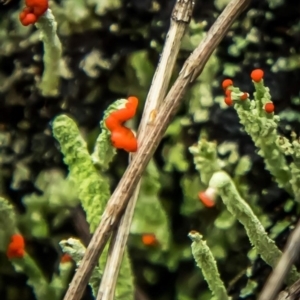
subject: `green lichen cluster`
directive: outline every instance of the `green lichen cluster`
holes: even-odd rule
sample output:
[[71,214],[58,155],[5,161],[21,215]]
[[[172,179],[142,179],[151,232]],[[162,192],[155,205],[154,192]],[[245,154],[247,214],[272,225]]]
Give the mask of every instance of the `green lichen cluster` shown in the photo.
[[[199,271],[181,275],[181,266],[191,262],[192,256],[188,242],[177,237],[174,228],[179,227],[189,230],[191,224],[200,222],[201,232],[207,239],[207,245],[198,234],[190,236],[193,240],[192,251],[207,280],[215,298],[227,299],[226,290],[220,279],[216,263],[231,262],[228,254],[231,248],[238,249],[242,229],[237,220],[243,223],[255,248],[247,254],[252,266],[259,253],[273,266],[280,253],[271,239],[291,224],[288,219],[281,220],[270,230],[269,239],[263,231],[270,223],[269,215],[263,214],[258,201],[261,195],[253,193],[245,177],[253,165],[248,156],[240,156],[237,141],[219,144],[208,141],[208,135],[201,133],[199,141],[187,150],[191,136],[199,135],[194,128],[195,123],[207,126],[216,103],[223,101],[223,97],[215,97],[215,90],[219,85],[218,78],[221,67],[225,76],[233,76],[242,71],[242,66],[261,59],[261,53],[247,50],[249,45],[260,48],[261,36],[255,17],[263,12],[258,8],[251,8],[244,19],[235,22],[226,39],[231,41],[226,50],[236,61],[244,58],[243,63],[223,62],[217,52],[212,55],[201,76],[195,82],[188,93],[184,113],[177,116],[168,129],[162,147],[161,157],[164,161],[163,170],[155,160],[151,161],[142,179],[142,184],[129,239],[135,258],[148,261],[141,269],[141,277],[149,284],[156,284],[160,276],[153,266],[159,266],[179,275],[175,285],[176,299],[211,299],[210,291],[202,289],[200,294],[194,295],[204,283]],[[0,38],[5,42],[0,45],[0,58],[17,57],[12,75],[0,70],[0,94],[8,93],[3,102],[26,107],[24,114],[28,114],[31,101],[36,101],[35,94],[28,99],[11,92],[11,87],[22,78],[33,78],[40,90],[38,94],[47,109],[49,102],[59,100],[62,108],[68,110],[69,98],[60,89],[61,79],[74,83],[77,69],[83,71],[89,90],[82,100],[84,104],[98,101],[102,91],[125,95],[134,94],[140,98],[142,108],[154,71],[153,57],[161,52],[161,36],[152,38],[149,28],[159,31],[165,22],[154,18],[151,22],[138,26],[135,16],[124,22],[127,11],[134,11],[131,1],[65,0],[61,1],[49,1],[51,9],[37,24],[37,31],[32,27],[22,27],[18,19],[18,12],[9,11],[0,21]],[[124,98],[109,107],[100,123],[100,132],[93,151],[89,152],[91,135],[87,135],[88,147],[74,121],[65,116],[59,116],[53,123],[56,128],[54,132],[70,172],[68,177],[57,169],[48,169],[36,175],[29,164],[32,160],[26,157],[15,163],[13,155],[8,152],[1,153],[1,164],[13,164],[11,189],[16,190],[21,189],[23,181],[33,180],[35,187],[44,193],[32,193],[21,198],[27,211],[15,217],[14,208],[6,201],[0,201],[0,240],[5,242],[0,244],[3,254],[11,235],[18,228],[29,238],[47,240],[56,247],[63,237],[54,233],[70,215],[70,210],[81,202],[93,232],[98,223],[110,193],[110,186],[107,174],[116,151],[109,142],[110,136],[103,122],[110,112],[124,105]],[[234,106],[237,110],[246,131],[253,139],[266,163],[266,167],[280,186],[290,192],[290,198],[282,209],[286,212],[291,210],[295,200],[300,201],[299,139],[293,134],[290,139],[278,135],[278,116],[267,115],[262,108],[265,102],[271,100],[268,88],[258,86],[253,102],[249,99],[242,103],[236,99]],[[27,254],[24,261],[12,262],[17,270],[27,275],[38,299],[59,299],[68,284],[72,264],[59,264],[59,274],[54,274],[51,283],[44,279],[44,274]],[[97,42],[102,43],[102,33],[122,40],[125,36],[138,45],[140,37],[148,45],[146,50],[142,49],[126,55],[121,51],[105,57],[105,45],[82,51],[75,47],[70,49],[74,36],[81,38],[80,47],[86,43],[85,36],[97,32]],[[0,145],[7,148],[13,141],[14,152],[21,154],[20,149],[29,148],[30,144],[22,135],[33,125],[26,118],[17,124],[19,130],[11,131],[7,137],[1,126]],[[132,272],[128,252],[125,251],[115,299],[133,299]],[[206,34],[207,21],[192,20],[181,46],[182,51],[191,52]],[[292,48],[289,57],[270,58],[270,53],[264,53],[272,72],[295,71],[299,66],[299,55]],[[209,211],[197,198],[197,193],[211,185],[223,200],[216,203],[216,208]],[[86,248],[77,239],[68,239],[60,243],[64,252],[69,253],[78,266]],[[94,296],[96,295],[106,260],[107,246],[90,280]],[[19,58],[25,51],[34,55],[33,61],[43,61],[44,70],[37,75],[35,63],[29,65]],[[159,243],[151,247],[142,244],[141,236],[145,233],[154,233]],[[299,113],[287,108],[279,117],[291,122],[300,120]],[[259,283],[249,279],[246,286],[240,292],[240,297],[246,297]],[[41,31],[49,31],[43,36],[44,52],[40,57],[36,51]],[[5,195],[4,184],[11,171],[1,170],[0,186],[1,194]],[[284,45],[284,33],[278,37],[275,33],[267,40],[276,45]],[[158,11],[161,5],[156,1],[149,1],[149,11],[143,11],[142,15]],[[109,73],[107,87],[103,88],[97,79],[105,72]],[[271,8],[278,8],[285,3],[281,0],[269,0],[265,3]],[[222,10],[229,0],[214,0],[215,9]],[[299,24],[294,24],[286,33],[290,36],[299,34]],[[82,53],[81,61],[74,67],[73,50]],[[271,10],[264,15],[266,22],[274,18],[275,12]],[[56,30],[62,41],[66,41],[63,58],[61,46],[56,34]],[[168,217],[180,214],[179,224],[175,224]],[[226,178],[226,188],[218,185],[220,181],[219,174]],[[121,176],[124,170],[123,164],[117,164],[117,173]],[[199,175],[191,169],[191,153]],[[271,249],[270,256],[264,252],[265,244]],[[241,92],[233,87],[233,94],[238,98]],[[292,273],[290,281],[294,280],[299,274]],[[295,97],[292,103],[299,104],[299,97]],[[45,97],[59,97],[50,100],[42,98],[40,94]],[[246,273],[249,278],[251,271],[249,267]],[[212,12],[212,18],[220,12]],[[81,83],[76,77],[76,85]]]
[[[26,252],[22,258],[11,258],[11,262],[15,270],[20,273],[27,275],[27,283],[34,291],[37,300],[60,300],[66,288],[72,269],[72,264],[65,264],[61,263],[59,266],[59,273],[54,275],[50,283],[45,276],[37,263],[29,253]],[[15,211],[9,201],[4,198],[0,197],[0,221],[3,225],[0,228],[0,237],[2,242],[0,248],[1,251],[6,252],[11,236],[18,231],[16,216]],[[25,244],[26,246],[26,239]]]
[[[300,182],[299,171],[299,141],[293,133],[292,136],[292,142],[285,138],[280,136],[278,132],[278,128],[280,119],[278,115],[266,112],[264,108],[267,103],[272,103],[271,96],[269,88],[264,85],[264,81],[263,79],[258,82],[253,81],[255,89],[254,98],[252,101],[249,97],[245,100],[240,100],[239,97],[243,94],[238,87],[230,87],[232,100],[234,101],[234,106],[240,119],[240,123],[244,126],[245,130],[252,139],[258,149],[258,154],[263,157],[267,170],[269,170],[278,184],[279,187],[285,189],[290,195],[295,197],[295,200],[299,201],[299,192],[298,183]],[[288,163],[288,156],[292,157],[293,161],[292,163]]]
[[[55,138],[59,141],[64,159],[69,168],[69,179],[74,183],[74,187],[78,192],[78,196],[85,211],[87,220],[89,224],[90,232],[93,233],[99,223],[106,204],[110,196],[110,188],[108,180],[103,173],[108,167],[113,157],[116,153],[115,149],[111,145],[109,132],[106,127],[103,120],[114,110],[121,107],[125,104],[126,99],[121,99],[112,104],[105,113],[103,119],[100,124],[102,131],[97,139],[94,154],[91,156],[88,151],[86,143],[80,134],[76,124],[72,119],[65,115],[57,116],[53,122],[53,133]],[[126,252],[122,261],[120,272],[117,283],[115,296],[133,295],[134,291],[133,288],[131,267],[128,253]],[[99,263],[98,271],[94,271],[93,277],[89,283],[92,287],[94,295],[96,295],[99,284],[106,262],[109,247],[107,245],[104,251],[100,258]],[[65,242],[62,243],[63,250],[70,254],[78,265],[86,248],[80,246],[79,242],[72,240],[71,246]],[[77,249],[80,252],[76,253]]]
[[[215,190],[215,193],[220,196],[227,209],[235,219],[242,223],[251,243],[254,247],[256,253],[260,255],[264,261],[274,268],[282,253],[277,247],[272,239],[267,234],[263,226],[248,204],[240,195],[234,182],[226,172],[217,170],[213,172],[208,184],[209,188]],[[195,156],[195,165],[199,167],[199,161],[200,163],[206,162],[206,166],[217,164],[217,157],[216,144],[199,139],[199,152],[196,151],[198,147],[194,146],[192,148],[192,152]],[[218,286],[212,285],[211,277],[217,277],[216,273],[215,260],[207,264],[203,264],[200,254],[202,250],[211,253],[207,245],[204,246],[202,245],[197,253],[193,250],[194,257],[198,265],[202,270],[205,277],[213,293],[216,293]],[[295,282],[300,276],[295,267],[293,267],[286,279],[286,283],[291,284]],[[211,175],[211,172],[209,168],[198,169],[202,174],[207,171],[206,175]],[[209,151],[205,151],[200,154],[199,153],[204,145],[205,146],[211,150]],[[230,219],[226,215],[227,223]],[[217,299],[224,299],[221,297],[217,297]],[[222,227],[224,226],[224,222],[222,222]],[[233,225],[230,223],[229,228]]]
[[[215,172],[210,181],[209,187],[214,188],[220,196],[230,213],[238,220],[242,223],[246,231],[250,241],[265,262],[269,264],[270,266],[275,267],[282,253],[275,244],[274,241],[269,238],[264,228],[259,220],[245,200],[241,198],[233,182],[228,174],[225,171]],[[295,267],[293,267],[286,279],[286,282],[290,284],[294,283],[300,276]]]
[[[268,103],[272,103],[269,89],[264,84],[264,80],[253,81],[255,89],[254,99],[250,101],[250,96],[243,100],[240,98],[244,93],[239,89],[233,86],[228,87],[234,107],[245,130],[249,135],[258,149],[258,154],[263,157],[267,171],[268,169],[280,187],[285,189],[293,197],[295,201],[299,201],[299,156],[299,139],[293,132],[290,140],[278,134],[278,127],[280,118],[272,112],[266,110],[264,106]],[[254,213],[249,204],[243,199],[238,188],[241,188],[240,181],[235,179],[237,174],[245,174],[249,169],[251,165],[245,160],[240,159],[239,164],[234,171],[229,169],[219,157],[217,153],[221,154],[216,144],[208,141],[204,138],[200,138],[197,144],[190,147],[190,151],[193,155],[195,167],[200,175],[201,182],[210,188],[210,195],[213,190],[216,194],[220,196],[227,209],[232,215],[236,219],[243,225],[251,243],[255,250],[268,265],[275,267],[282,254],[273,241],[268,235],[264,227],[258,217],[260,215]],[[212,287],[209,281],[210,276],[216,273],[214,261],[207,265],[201,264],[201,257],[193,252],[194,257],[199,267],[201,267],[205,277],[213,293],[218,287]],[[287,284],[291,284],[298,280],[300,276],[295,267],[293,266],[285,280]],[[257,284],[252,285],[249,279],[247,290],[242,293],[248,295],[250,291],[256,288]],[[233,180],[224,169],[234,174]],[[257,256],[249,253],[249,257],[256,258]],[[289,163],[288,157],[292,157],[292,162]],[[287,227],[286,223],[283,228]]]

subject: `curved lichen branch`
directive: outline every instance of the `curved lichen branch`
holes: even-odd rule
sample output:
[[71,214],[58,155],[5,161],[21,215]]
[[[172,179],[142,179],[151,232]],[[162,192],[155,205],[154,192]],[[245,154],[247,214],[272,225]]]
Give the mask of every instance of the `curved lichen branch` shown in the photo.
[[[86,249],[84,245],[80,242],[80,240],[72,238],[67,239],[69,240],[62,240],[59,244],[61,247],[63,252],[69,254],[75,262],[77,267],[79,266],[82,259],[85,253]],[[89,285],[91,286],[93,295],[96,297],[102,275],[102,271],[100,270],[98,266],[96,266],[93,271],[91,277],[89,281]]]
[[193,155],[195,167],[198,172],[199,172],[200,176],[202,182],[207,185],[214,172],[221,170],[221,168],[218,162],[217,151],[217,147],[216,143],[207,141],[205,138],[200,138],[197,144],[195,144],[189,148],[190,153]]
[[51,10],[47,8],[47,11],[41,16],[35,26],[40,30],[40,37],[43,42],[44,46],[44,55],[43,59],[44,65],[44,70],[41,81],[39,85],[43,96],[57,96],[59,92],[60,76],[60,64],[62,52],[62,48],[61,43],[57,35],[57,24]]
[[94,164],[103,171],[107,170],[112,160],[116,153],[116,148],[113,147],[110,139],[111,133],[107,128],[104,121],[112,112],[124,107],[127,102],[127,99],[119,99],[110,105],[104,113],[103,119],[100,122],[101,133],[99,135],[96,141],[93,154],[92,155],[92,159]]
[[99,222],[108,198],[110,195],[110,189],[107,180],[99,175],[93,164],[92,160],[88,152],[86,143],[80,134],[76,124],[72,119],[65,115],[60,115],[53,120],[53,133],[55,138],[59,141],[64,158],[65,163],[68,165],[70,173],[70,178],[75,184],[78,190],[78,195],[80,199],[87,216],[87,220],[90,225],[90,231],[93,233],[96,227]]
[[221,300],[228,300],[230,299],[227,294],[226,289],[223,282],[220,277],[217,266],[216,262],[210,249],[202,238],[202,235],[195,231],[191,231],[188,236],[190,237],[193,242],[191,246],[193,255],[198,267],[201,269],[204,277],[207,282],[210,289],[215,297],[212,299]]
[[[220,171],[213,174],[208,186],[215,189],[221,197],[229,212],[237,218],[244,226],[250,241],[265,262],[272,267],[275,267],[282,254],[282,253],[275,244],[273,240],[269,238],[264,228],[250,207],[238,192],[230,176],[225,171]],[[291,284],[297,280],[300,276],[294,265],[286,279],[286,283]]]

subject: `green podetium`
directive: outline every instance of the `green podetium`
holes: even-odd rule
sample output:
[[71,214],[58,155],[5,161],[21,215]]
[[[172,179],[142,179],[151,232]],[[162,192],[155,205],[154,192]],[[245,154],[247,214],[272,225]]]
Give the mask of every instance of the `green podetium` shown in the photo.
[[[272,267],[275,267],[282,254],[282,253],[275,244],[273,240],[269,238],[264,228],[250,207],[238,192],[235,185],[229,175],[223,171],[215,172],[209,183],[209,188],[215,189],[216,193],[220,195],[229,212],[244,226],[250,241],[264,261]],[[286,279],[286,284],[291,284],[298,280],[300,276],[295,267],[293,266]]]

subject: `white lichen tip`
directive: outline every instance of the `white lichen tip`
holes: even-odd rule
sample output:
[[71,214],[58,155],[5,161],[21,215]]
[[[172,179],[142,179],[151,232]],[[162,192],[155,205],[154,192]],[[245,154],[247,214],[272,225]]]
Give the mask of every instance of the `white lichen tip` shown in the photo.
[[189,232],[188,237],[193,241],[194,241],[198,242],[202,240],[202,235],[198,232],[194,230],[193,230]]
[[230,178],[226,172],[222,171],[217,171],[219,172],[215,172],[211,178],[209,183],[209,187],[217,190],[229,184],[230,182]]

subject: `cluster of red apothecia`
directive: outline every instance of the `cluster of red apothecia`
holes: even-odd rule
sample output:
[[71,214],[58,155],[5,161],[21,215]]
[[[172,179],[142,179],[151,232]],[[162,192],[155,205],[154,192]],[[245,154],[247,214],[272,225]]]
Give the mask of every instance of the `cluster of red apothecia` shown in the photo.
[[[212,189],[208,188],[206,191],[202,191],[198,193],[198,197],[199,199],[205,206],[210,208],[215,206],[215,191]],[[233,105],[233,101],[231,97],[231,91],[230,87],[233,86],[233,81],[230,79],[225,79],[222,83],[222,87],[225,93],[225,96],[224,101],[228,106],[232,106]],[[251,78],[254,82],[259,83],[263,78],[264,74],[263,70],[259,69],[256,69],[251,72]],[[273,102],[269,102],[264,105],[264,109],[267,114],[273,113],[275,108]],[[241,102],[247,99],[248,99],[248,93],[243,93],[240,97]]]
[[[225,93],[225,97],[224,101],[228,106],[232,106],[233,105],[233,101],[231,97],[231,91],[229,87],[233,85],[233,81],[230,79],[225,79],[222,83],[222,89],[223,87]],[[259,82],[263,79],[264,74],[263,70],[259,69],[256,69],[251,72],[251,78],[253,81],[258,83]],[[264,109],[266,112],[267,113],[273,113],[275,108],[273,103],[271,102],[269,102],[264,105]],[[247,99],[248,97],[248,93],[244,93],[244,94],[240,96],[240,98],[242,101]]]
[[36,23],[41,16],[46,12],[49,6],[48,4],[48,0],[25,0],[25,4],[26,6],[22,11],[19,16],[20,22],[25,26]]
[[105,124],[108,129],[111,133],[111,142],[114,147],[118,149],[122,149],[128,152],[137,152],[137,140],[135,135],[132,130],[128,128],[123,125],[126,121],[130,119],[136,114],[136,110],[138,105],[138,99],[135,97],[129,97],[126,103],[124,108],[114,111],[105,119]]
[[[20,234],[14,234],[11,236],[11,240],[7,248],[6,254],[9,259],[20,259],[24,257],[25,253],[25,242],[24,237]],[[60,261],[62,263],[64,263],[72,261],[72,259],[70,255],[68,254],[63,254]]]
[[8,246],[6,254],[9,259],[18,258],[23,258],[23,257],[25,253],[25,244],[23,236],[20,234],[15,234],[11,236],[11,240]]

